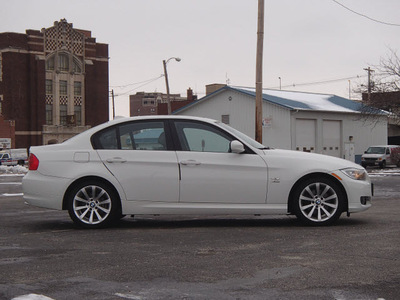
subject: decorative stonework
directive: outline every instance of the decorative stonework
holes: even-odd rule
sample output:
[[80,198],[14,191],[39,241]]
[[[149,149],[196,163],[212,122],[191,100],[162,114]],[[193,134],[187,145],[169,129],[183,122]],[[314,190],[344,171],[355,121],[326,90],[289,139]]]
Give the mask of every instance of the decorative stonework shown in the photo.
[[68,23],[66,19],[63,19],[59,22],[55,22],[53,27],[47,28],[49,29],[44,29],[44,33],[45,43],[44,45],[46,53],[51,53],[60,50],[67,50],[72,53],[78,56],[83,56],[84,52],[85,38],[83,34],[73,29],[73,23]]
[[68,103],[68,96],[61,96],[59,97],[60,103],[60,105],[67,105]]
[[82,106],[82,96],[75,96],[74,99],[74,106]]
[[45,98],[45,103],[51,105],[53,104],[53,95],[46,95]]

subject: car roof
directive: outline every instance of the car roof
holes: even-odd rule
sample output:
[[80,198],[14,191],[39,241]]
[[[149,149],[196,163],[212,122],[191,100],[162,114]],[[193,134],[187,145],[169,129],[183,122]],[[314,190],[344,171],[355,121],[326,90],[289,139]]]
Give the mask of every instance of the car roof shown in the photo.
[[212,119],[200,117],[188,116],[163,115],[162,115],[150,115],[146,116],[126,117],[117,117],[114,119],[91,128],[65,141],[62,145],[66,146],[70,145],[74,145],[80,148],[84,148],[89,146],[90,141],[90,137],[95,133],[108,127],[126,122],[132,121],[149,120],[163,120],[167,119],[176,120],[193,120],[202,121],[208,123],[218,123],[218,121]]

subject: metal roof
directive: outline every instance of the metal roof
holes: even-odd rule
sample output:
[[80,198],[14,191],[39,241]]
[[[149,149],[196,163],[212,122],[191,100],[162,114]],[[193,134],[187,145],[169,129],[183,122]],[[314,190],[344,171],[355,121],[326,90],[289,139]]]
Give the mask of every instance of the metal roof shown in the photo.
[[[359,113],[366,107],[362,103],[358,102],[331,94],[327,94],[311,93],[291,91],[277,90],[272,90],[264,89],[262,97],[264,101],[278,105],[291,110],[325,111],[336,112]],[[207,100],[224,91],[229,90],[238,92],[255,98],[255,89],[253,88],[252,88],[226,86],[196,101],[189,104],[174,112],[175,113],[179,112],[199,103]],[[377,110],[376,113],[384,113],[383,111]]]

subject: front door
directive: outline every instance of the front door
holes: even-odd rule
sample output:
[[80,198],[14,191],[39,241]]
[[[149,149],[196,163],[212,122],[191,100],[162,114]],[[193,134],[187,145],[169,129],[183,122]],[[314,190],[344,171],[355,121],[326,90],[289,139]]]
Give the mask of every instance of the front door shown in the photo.
[[182,151],[177,151],[177,156],[180,167],[181,176],[180,185],[180,202],[201,203],[237,203],[251,204],[266,203],[267,185],[267,167],[264,161],[259,155],[252,153],[244,153],[240,154],[230,153],[230,142],[233,138],[217,127],[207,124],[190,121],[175,121],[175,126]]

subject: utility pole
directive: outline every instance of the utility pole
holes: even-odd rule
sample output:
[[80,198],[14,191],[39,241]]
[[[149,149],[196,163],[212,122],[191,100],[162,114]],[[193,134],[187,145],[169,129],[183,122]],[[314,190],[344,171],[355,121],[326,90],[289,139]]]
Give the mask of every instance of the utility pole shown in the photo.
[[167,63],[172,59],[173,59],[178,62],[182,61],[181,60],[181,58],[177,57],[172,57],[167,60],[163,60],[164,75],[165,79],[167,95],[167,105],[168,115],[170,115],[172,111],[171,112],[171,107],[170,94],[168,78],[167,67]]
[[258,142],[262,144],[262,78],[263,72],[262,68],[263,62],[263,49],[264,27],[264,0],[258,0],[258,17],[257,40],[257,44],[256,67],[256,102],[255,125],[255,137]]
[[373,70],[369,67],[368,68],[364,68],[364,70],[368,72],[368,104],[370,104],[371,98],[371,93],[372,89],[371,84],[371,73],[375,71]]
[[167,95],[167,114],[170,115],[171,113],[171,109],[170,94],[169,87],[168,76],[167,69],[166,65],[167,63],[164,59],[163,61],[164,75],[165,79]]
[[115,106],[114,97],[114,93],[113,88],[111,92],[112,96],[112,103],[113,115],[113,119],[115,119]]

